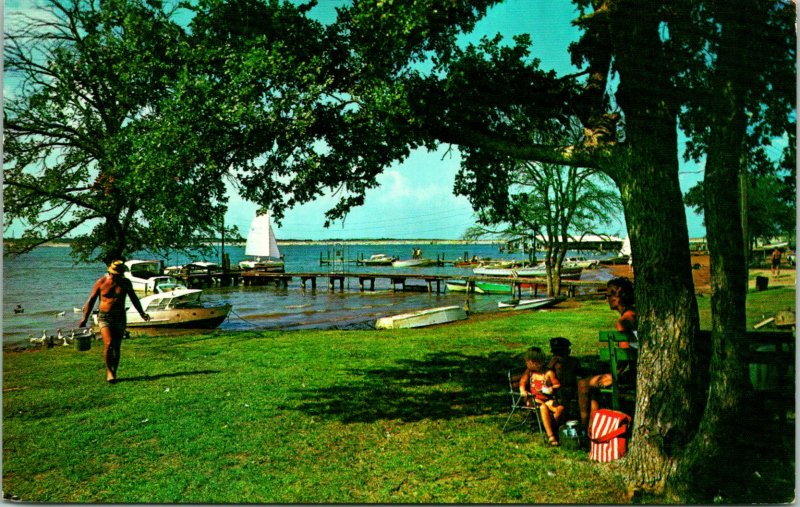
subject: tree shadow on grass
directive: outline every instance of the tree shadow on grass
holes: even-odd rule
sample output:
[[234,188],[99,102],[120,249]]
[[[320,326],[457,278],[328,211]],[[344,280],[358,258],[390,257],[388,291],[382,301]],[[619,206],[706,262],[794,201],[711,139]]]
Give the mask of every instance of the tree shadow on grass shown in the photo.
[[519,353],[496,352],[486,356],[449,352],[432,353],[420,360],[401,360],[382,368],[357,370],[353,369],[347,372],[362,379],[345,385],[341,384],[322,389],[308,390],[300,403],[281,407],[286,410],[299,410],[313,416],[336,419],[346,422],[369,422],[388,419],[415,421],[426,419],[436,420],[504,413],[509,410],[507,371],[520,373],[525,369]]
[[121,377],[117,379],[117,383],[128,382],[155,381],[164,378],[170,378],[186,376],[216,374],[223,372],[220,370],[198,370],[196,371],[191,371],[167,373],[153,375],[149,375],[133,377]]

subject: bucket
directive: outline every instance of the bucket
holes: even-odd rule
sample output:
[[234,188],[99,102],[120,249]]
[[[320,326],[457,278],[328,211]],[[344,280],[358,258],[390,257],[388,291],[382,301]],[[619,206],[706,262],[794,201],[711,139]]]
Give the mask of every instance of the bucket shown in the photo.
[[91,346],[91,342],[93,335],[91,334],[83,334],[75,336],[74,343],[75,350],[82,351],[86,351],[90,350]]
[[568,450],[580,450],[581,446],[579,427],[579,421],[573,420],[568,422],[560,428],[560,442],[562,447]]

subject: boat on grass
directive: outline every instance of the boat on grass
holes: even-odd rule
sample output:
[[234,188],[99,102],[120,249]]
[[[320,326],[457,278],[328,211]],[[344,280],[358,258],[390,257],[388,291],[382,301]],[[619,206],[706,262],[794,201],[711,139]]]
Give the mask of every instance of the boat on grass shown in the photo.
[[467,319],[467,315],[464,309],[459,306],[447,306],[427,309],[391,316],[381,318],[377,320],[375,325],[376,329],[389,329],[412,328],[442,324],[459,320]]
[[[144,312],[151,316],[149,321],[143,320],[136,309],[132,305],[126,309],[127,328],[173,328],[212,329],[218,327],[228,316],[232,308],[230,304],[225,303],[209,304],[201,301],[203,290],[182,288],[139,298]],[[97,325],[97,312],[94,312],[93,319],[95,326]]]
[[285,268],[284,260],[281,256],[271,225],[269,212],[255,217],[249,229],[245,249],[245,255],[254,256],[256,259],[244,260],[239,262],[239,266],[243,269],[271,272],[284,272]]
[[498,308],[502,310],[527,310],[547,308],[555,305],[567,299],[563,297],[550,297],[548,298],[520,299],[515,299],[507,301],[502,301],[498,302]]

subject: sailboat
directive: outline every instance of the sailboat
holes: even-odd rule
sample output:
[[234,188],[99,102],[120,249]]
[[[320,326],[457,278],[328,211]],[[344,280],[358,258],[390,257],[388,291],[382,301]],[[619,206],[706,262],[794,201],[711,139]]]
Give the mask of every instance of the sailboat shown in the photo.
[[269,211],[265,214],[261,215],[257,215],[251,223],[246,242],[245,255],[254,256],[255,260],[246,260],[240,261],[239,266],[243,269],[277,272],[284,272],[284,262],[279,251],[277,244],[271,225]]

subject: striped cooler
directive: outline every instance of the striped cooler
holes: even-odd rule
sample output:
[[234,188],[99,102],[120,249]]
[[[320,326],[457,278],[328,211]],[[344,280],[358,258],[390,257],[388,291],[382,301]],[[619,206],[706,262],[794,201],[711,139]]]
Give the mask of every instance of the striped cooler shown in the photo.
[[601,409],[596,412],[592,421],[589,437],[591,442],[590,459],[601,462],[609,462],[625,456],[627,449],[627,436],[631,421],[631,417],[621,412],[607,409]]

